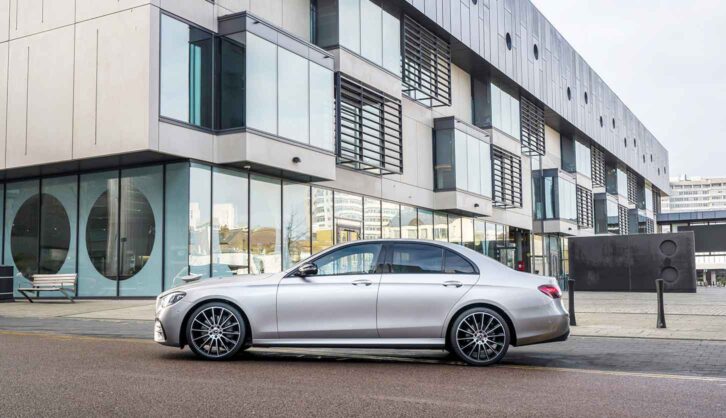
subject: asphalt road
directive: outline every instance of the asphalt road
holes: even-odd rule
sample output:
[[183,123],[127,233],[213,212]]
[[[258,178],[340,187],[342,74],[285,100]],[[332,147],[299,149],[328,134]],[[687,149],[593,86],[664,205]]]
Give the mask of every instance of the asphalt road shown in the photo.
[[196,360],[190,352],[159,346],[147,340],[125,339],[12,331],[0,331],[0,413],[3,417],[22,416],[248,416],[487,416],[709,416],[723,416],[726,409],[726,378],[543,367],[512,363],[488,368],[467,367],[435,356],[407,357],[373,356],[351,352],[346,355],[332,352],[304,353],[293,350],[252,350],[229,362],[205,362]]

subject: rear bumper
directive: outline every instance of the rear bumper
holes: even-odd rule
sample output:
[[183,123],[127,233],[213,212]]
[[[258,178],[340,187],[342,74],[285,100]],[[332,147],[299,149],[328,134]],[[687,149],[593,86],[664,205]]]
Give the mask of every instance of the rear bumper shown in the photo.
[[517,346],[521,346],[561,341],[565,341],[569,336],[570,332],[569,319],[569,313],[562,307],[561,301],[557,301],[546,308],[544,312],[540,309],[537,314],[530,317],[525,321],[520,321],[521,327],[517,327]]

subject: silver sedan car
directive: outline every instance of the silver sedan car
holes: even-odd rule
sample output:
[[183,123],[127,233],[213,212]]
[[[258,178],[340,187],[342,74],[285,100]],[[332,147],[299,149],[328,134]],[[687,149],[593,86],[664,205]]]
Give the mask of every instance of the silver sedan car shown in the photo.
[[200,358],[217,360],[226,359],[251,346],[389,348],[437,348],[451,351],[468,364],[482,366],[497,363],[506,354],[508,347],[565,340],[569,334],[569,320],[560,298],[561,293],[555,279],[515,271],[479,253],[458,245],[423,240],[380,240],[353,242],[332,247],[281,273],[241,276],[205,280],[164,292],[157,299],[154,339],[161,344],[182,348],[188,345]]

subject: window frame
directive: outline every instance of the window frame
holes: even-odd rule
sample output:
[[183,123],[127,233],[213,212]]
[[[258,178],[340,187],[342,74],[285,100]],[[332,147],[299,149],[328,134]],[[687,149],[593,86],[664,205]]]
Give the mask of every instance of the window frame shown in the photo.
[[[480,271],[476,263],[475,263],[467,256],[447,246],[429,242],[406,241],[392,242],[383,242],[385,253],[384,263],[382,267],[382,274],[391,274],[395,275],[406,274],[420,274],[424,275],[435,274],[465,274],[467,275],[480,274]],[[434,247],[438,248],[442,250],[442,260],[441,271],[437,272],[405,273],[392,272],[393,245],[416,245]],[[449,273],[445,272],[444,268],[446,264],[446,257],[448,250],[459,256],[469,264],[473,271],[473,273]]]
[[312,258],[299,263],[289,272],[282,278],[298,277],[299,268],[303,265],[312,263],[317,267],[316,262],[322,258],[339,251],[359,246],[368,246],[375,245],[380,247],[380,250],[376,259],[373,264],[375,268],[372,273],[362,273],[358,272],[354,273],[328,274],[317,274],[309,276],[311,277],[320,277],[343,276],[364,275],[381,274],[382,265],[381,261],[385,259],[386,255],[386,251],[385,244],[379,241],[361,240],[347,245],[339,246],[335,246],[326,251],[321,252]]

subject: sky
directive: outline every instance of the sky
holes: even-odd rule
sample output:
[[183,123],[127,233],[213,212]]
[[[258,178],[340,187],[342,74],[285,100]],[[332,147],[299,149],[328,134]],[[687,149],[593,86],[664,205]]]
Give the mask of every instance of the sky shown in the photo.
[[535,5],[666,148],[669,152],[670,172],[672,176],[681,175],[712,177],[726,177],[726,0],[531,0]]

